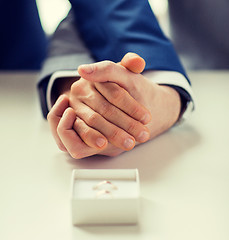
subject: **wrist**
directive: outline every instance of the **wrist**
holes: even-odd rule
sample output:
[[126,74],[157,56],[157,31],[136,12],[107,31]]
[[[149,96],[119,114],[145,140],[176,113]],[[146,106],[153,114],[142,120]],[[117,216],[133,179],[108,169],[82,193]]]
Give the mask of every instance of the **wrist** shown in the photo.
[[181,112],[182,108],[182,104],[180,94],[172,87],[164,85],[160,85],[161,91],[162,89],[162,94],[165,101],[166,106],[168,110],[168,113],[170,117],[168,122],[169,126],[170,127],[176,123],[179,119]]
[[176,90],[169,86],[163,85],[159,85],[155,85],[156,90],[152,95],[151,103],[153,102],[149,108],[151,112],[152,118],[152,120],[148,126],[149,129],[151,134],[150,139],[151,137],[151,139],[164,132],[174,125],[178,120],[180,115],[181,107],[181,101],[179,93]]

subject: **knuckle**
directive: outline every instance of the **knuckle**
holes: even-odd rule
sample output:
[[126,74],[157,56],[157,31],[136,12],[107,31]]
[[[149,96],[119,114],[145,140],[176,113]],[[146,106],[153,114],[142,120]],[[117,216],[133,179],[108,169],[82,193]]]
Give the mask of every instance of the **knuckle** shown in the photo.
[[125,95],[125,93],[124,89],[121,88],[117,86],[116,87],[115,86],[111,92],[111,97],[114,102],[122,101]]
[[79,159],[83,157],[81,153],[77,151],[74,151],[70,152],[71,157],[75,159]]
[[94,91],[90,91],[86,94],[84,95],[86,96],[82,97],[82,100],[86,102],[92,103],[96,101],[96,95]]
[[133,117],[134,116],[138,116],[139,112],[140,112],[139,107],[135,106],[133,107],[132,107],[130,111],[130,115]]
[[103,70],[107,73],[108,73],[112,72],[114,67],[114,63],[111,61],[105,60],[103,63]]
[[101,114],[104,116],[109,117],[113,115],[114,113],[114,108],[107,102],[103,102],[100,107]]
[[118,137],[119,135],[120,137],[121,133],[119,129],[115,129],[111,131],[113,132],[110,133],[109,139],[112,141],[115,141]]
[[121,154],[123,151],[122,151],[118,150],[120,151],[115,151],[111,153],[108,153],[107,156],[111,157],[115,157]]
[[88,139],[93,133],[91,129],[89,128],[85,128],[80,134],[81,138],[84,139]]
[[47,114],[47,118],[48,122],[52,122],[53,118],[54,118],[53,113],[51,111]]
[[134,91],[139,91],[139,90],[141,86],[142,80],[138,78],[140,77],[137,75],[133,75],[135,76],[131,76],[131,90]]
[[75,82],[71,85],[70,91],[74,94],[78,95],[80,95],[78,94],[83,95],[85,91],[85,83],[81,80],[79,80]]
[[58,142],[57,143],[58,148],[62,151],[66,151],[65,148],[62,143]]
[[131,86],[131,91],[135,92],[139,92],[139,88],[140,89],[137,83],[137,81],[133,81],[132,85]]
[[73,83],[70,88],[72,90],[70,91],[74,91],[72,92],[76,91],[79,85],[79,81],[77,81]]
[[88,116],[87,120],[87,124],[90,126],[93,126],[97,124],[99,120],[100,116],[98,113],[95,112],[93,113],[92,114]]
[[57,127],[57,131],[58,135],[63,135],[64,131],[64,130],[59,124]]
[[57,133],[60,137],[62,135],[62,131],[61,131],[59,126],[57,126]]
[[130,121],[127,127],[127,132],[130,133],[136,132],[136,130],[138,127],[138,126],[137,122],[133,121]]

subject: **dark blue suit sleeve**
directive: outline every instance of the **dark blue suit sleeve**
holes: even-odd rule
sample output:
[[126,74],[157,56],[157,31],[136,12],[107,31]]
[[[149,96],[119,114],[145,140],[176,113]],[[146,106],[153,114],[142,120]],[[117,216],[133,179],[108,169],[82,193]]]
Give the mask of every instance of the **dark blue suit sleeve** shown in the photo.
[[47,40],[44,32],[41,25],[37,9],[35,0],[12,0],[8,1],[0,1],[0,65],[0,69],[9,70],[35,70],[40,69],[41,63],[45,57],[46,51]]
[[87,46],[96,60],[99,61],[107,59],[118,63],[127,52],[135,52],[145,59],[146,63],[146,70],[161,70],[176,71],[181,73],[188,79],[185,72],[171,43],[163,33],[160,28],[156,18],[152,11],[150,6],[147,0],[92,0],[70,0],[75,13],[77,26]]

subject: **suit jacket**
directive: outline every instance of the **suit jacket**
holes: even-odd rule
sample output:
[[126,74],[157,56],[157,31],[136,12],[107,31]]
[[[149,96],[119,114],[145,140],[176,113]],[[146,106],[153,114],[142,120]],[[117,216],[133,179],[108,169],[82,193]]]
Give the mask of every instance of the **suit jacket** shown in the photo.
[[[38,83],[38,87],[44,116],[46,116],[48,112],[46,100],[46,94],[48,82],[51,74],[56,71],[61,70],[75,70],[81,64],[104,60],[110,60],[118,63],[127,52],[136,52],[146,60],[146,70],[166,70],[179,72],[185,76],[186,74],[173,47],[172,43],[167,39],[161,30],[147,0],[131,0],[131,4],[128,0],[117,0],[113,1],[107,0],[94,0],[92,5],[90,0],[71,0],[72,10],[65,20],[61,23],[53,37],[49,50],[49,56],[46,61]],[[187,98],[191,99],[188,94],[181,90],[180,94]]]
[[179,53],[184,64],[187,68],[194,69],[229,69],[229,0],[170,0],[169,1],[170,16],[172,39],[178,52]]
[[46,51],[47,39],[41,26],[39,18],[35,0],[12,0],[8,1],[0,1],[0,65],[0,69],[7,70],[37,70],[41,68],[41,63],[45,57]]

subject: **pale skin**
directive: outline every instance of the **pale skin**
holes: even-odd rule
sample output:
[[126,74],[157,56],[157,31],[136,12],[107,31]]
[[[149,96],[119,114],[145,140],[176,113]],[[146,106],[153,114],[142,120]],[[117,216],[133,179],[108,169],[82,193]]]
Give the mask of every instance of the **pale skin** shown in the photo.
[[155,137],[170,128],[177,120],[179,116],[181,105],[179,94],[172,88],[167,86],[158,85],[145,78],[141,73],[144,69],[145,64],[144,60],[137,55],[129,52],[122,60],[121,63],[115,63],[108,61],[104,61],[87,65],[82,65],[77,69],[81,77],[78,81],[71,80],[71,88],[64,91],[65,94],[61,95],[56,102],[48,115],[48,121],[53,135],[60,149],[69,153],[73,158],[77,159],[98,154],[110,156],[115,156],[125,151],[131,150],[136,145],[147,141]]

